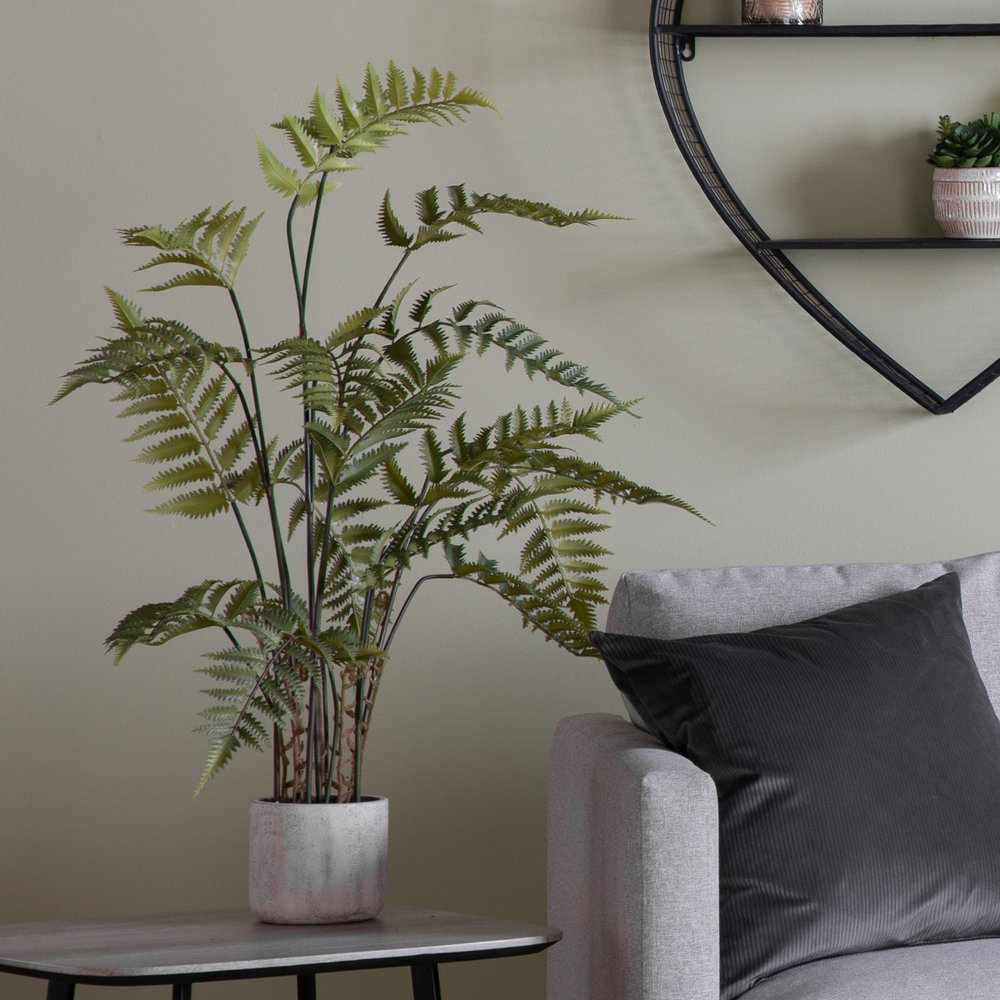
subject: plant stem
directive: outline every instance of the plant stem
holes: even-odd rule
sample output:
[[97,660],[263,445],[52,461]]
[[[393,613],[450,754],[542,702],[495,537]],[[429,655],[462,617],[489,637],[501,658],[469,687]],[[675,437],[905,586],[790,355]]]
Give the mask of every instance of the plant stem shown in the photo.
[[398,615],[390,631],[383,647],[385,651],[389,650],[397,630],[406,612],[417,593],[424,583],[434,580],[457,579],[454,573],[430,574],[417,580],[409,592],[401,607]]
[[[316,472],[315,461],[315,447],[309,434],[308,425],[312,416],[308,401],[309,384],[305,384],[303,392],[304,491],[306,521],[306,561],[308,609],[310,629],[315,635],[319,624],[319,601],[317,592],[314,513]],[[323,173],[319,183],[308,243],[304,272],[300,283],[294,242],[293,223],[299,200],[297,195],[293,200],[286,220],[286,234],[299,318],[299,336],[302,340],[308,336],[307,321],[308,292],[321,208],[328,175]],[[319,733],[328,729],[324,671],[324,691],[321,704],[317,705],[319,690],[314,679],[310,680],[308,712],[305,787],[306,802],[311,801],[314,780],[317,800],[320,790]],[[332,483],[327,507],[332,503]],[[310,764],[315,772],[314,776],[310,774]]]
[[412,253],[412,249],[407,249],[403,254],[381,291],[374,304],[376,308],[380,306],[395,280]]
[[[315,475],[315,462],[314,447],[308,429],[311,416],[308,400],[309,383],[303,385],[302,420],[303,430],[306,551],[307,600],[310,624],[313,620],[316,596],[315,583],[314,523],[313,518]],[[286,220],[286,238],[298,313],[298,335],[301,340],[307,337],[305,306],[295,249],[293,224],[299,201],[297,195],[292,200]]]
[[235,290],[231,288],[229,294],[236,315],[244,345],[246,367],[248,372],[257,420],[257,428],[264,462],[261,470],[266,492],[270,519],[284,604],[287,608],[291,602],[291,584],[285,550],[278,518],[269,465],[266,459],[266,435],[254,361],[245,319]]
[[[355,743],[353,757],[353,787],[352,802],[361,802],[360,783],[361,779],[363,747],[362,734],[362,717],[365,694],[365,683],[363,671],[359,670],[355,688],[355,727]],[[374,605],[374,590],[370,589],[366,592],[360,639],[362,648],[367,645]]]
[[304,788],[304,797],[307,804],[311,802],[311,770],[313,766],[315,757],[314,750],[315,742],[314,737],[316,689],[314,680],[310,680],[307,715],[306,736],[306,750]]
[[262,600],[266,600],[266,588],[257,556],[241,512],[238,503],[234,500],[230,504],[233,513],[236,519],[248,551],[254,570]]

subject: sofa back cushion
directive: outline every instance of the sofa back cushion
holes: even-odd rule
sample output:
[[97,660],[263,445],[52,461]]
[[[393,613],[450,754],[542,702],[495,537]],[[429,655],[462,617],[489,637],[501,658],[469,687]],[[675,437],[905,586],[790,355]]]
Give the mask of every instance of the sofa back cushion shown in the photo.
[[1000,712],[1000,552],[947,561],[915,564],[868,564],[740,567],[717,569],[688,569],[628,573],[620,579],[608,612],[607,632],[670,639],[753,630],[792,623],[909,589],[955,571],[960,579],[965,622],[975,659],[994,708]]
[[718,790],[722,1000],[734,1000],[763,979],[795,966],[836,955],[1000,935],[1000,725],[975,664],[963,617],[959,575],[951,572],[916,588],[826,613],[809,620],[764,629],[671,640],[597,633],[592,636],[620,690],[631,699],[651,732],[712,776]]

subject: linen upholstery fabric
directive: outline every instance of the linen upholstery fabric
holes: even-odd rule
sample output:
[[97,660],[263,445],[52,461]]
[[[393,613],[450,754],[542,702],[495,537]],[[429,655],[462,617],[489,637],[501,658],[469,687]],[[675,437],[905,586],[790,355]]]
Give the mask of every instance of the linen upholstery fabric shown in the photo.
[[719,1000],[719,895],[717,797],[713,780],[688,760],[665,749],[659,741],[612,715],[589,715],[562,720],[556,731],[551,752],[548,817],[548,923],[563,930],[563,941],[547,952],[547,1000]]
[[828,955],[1000,934],[1000,854],[995,847],[1000,824],[1000,727],[975,665],[963,620],[959,579],[953,572],[912,591],[857,605],[791,626],[674,641],[595,633],[594,639],[617,683],[664,742],[714,777],[720,801],[721,969],[723,1000],[739,996],[766,976]]
[[783,972],[765,981],[745,995],[745,1000],[996,1000],[1000,980],[1000,941],[996,938],[865,953],[823,960]]

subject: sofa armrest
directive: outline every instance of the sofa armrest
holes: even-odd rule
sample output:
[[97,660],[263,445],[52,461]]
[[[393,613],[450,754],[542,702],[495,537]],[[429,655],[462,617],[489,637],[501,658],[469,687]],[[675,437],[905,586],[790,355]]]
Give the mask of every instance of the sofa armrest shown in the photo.
[[557,729],[551,756],[548,837],[548,922],[563,931],[563,941],[548,953],[547,1000],[719,1000],[719,898],[717,793],[711,777],[623,719],[608,715],[588,715],[563,720]]

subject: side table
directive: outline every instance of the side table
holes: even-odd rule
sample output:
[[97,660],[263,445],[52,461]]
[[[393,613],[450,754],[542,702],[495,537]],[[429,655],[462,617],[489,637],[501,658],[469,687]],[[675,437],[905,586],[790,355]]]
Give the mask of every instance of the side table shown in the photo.
[[351,924],[323,926],[283,926],[258,923],[248,912],[193,914],[110,922],[46,922],[0,925],[0,972],[48,980],[48,1000],[73,1000],[76,985],[171,985],[174,1000],[190,1000],[195,982],[288,976],[297,977],[298,1000],[316,1000],[316,975],[346,970],[407,966],[411,971],[414,1000],[441,1000],[438,964],[537,953],[556,943],[562,934],[550,928],[511,921],[410,907],[388,908],[377,920]]

